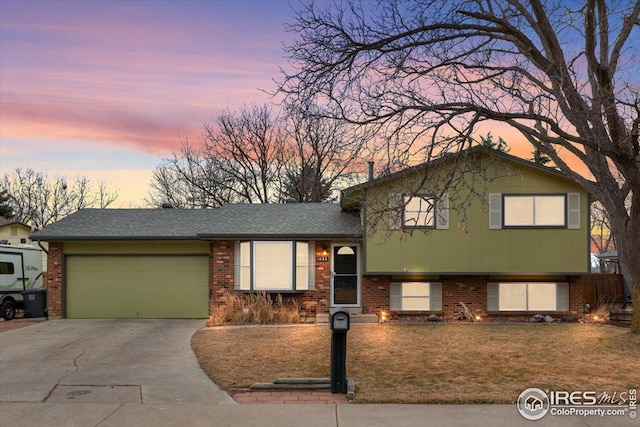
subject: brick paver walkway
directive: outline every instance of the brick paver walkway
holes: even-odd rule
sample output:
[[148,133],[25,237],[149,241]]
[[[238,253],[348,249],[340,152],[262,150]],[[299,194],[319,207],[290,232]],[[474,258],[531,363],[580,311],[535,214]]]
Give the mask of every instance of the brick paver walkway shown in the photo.
[[348,403],[345,395],[341,394],[333,394],[328,391],[252,391],[236,393],[233,397],[238,403],[265,404],[344,404]]

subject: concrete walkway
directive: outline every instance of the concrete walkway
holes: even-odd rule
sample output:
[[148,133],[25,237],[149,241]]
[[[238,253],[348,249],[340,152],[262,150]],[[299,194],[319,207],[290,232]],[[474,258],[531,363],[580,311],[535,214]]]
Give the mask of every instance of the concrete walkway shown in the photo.
[[0,402],[33,403],[62,403],[71,401],[81,403],[194,403],[235,404],[228,394],[221,391],[200,368],[190,346],[191,335],[202,325],[202,320],[53,320],[0,334]]

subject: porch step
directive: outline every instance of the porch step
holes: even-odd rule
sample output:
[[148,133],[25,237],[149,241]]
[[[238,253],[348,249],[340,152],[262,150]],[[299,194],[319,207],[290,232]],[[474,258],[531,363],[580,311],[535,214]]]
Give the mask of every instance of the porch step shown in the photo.
[[250,386],[250,390],[324,390],[331,389],[330,383],[324,384],[289,384],[267,383],[255,383]]
[[316,316],[316,324],[328,324],[329,320],[329,313],[317,313]]
[[255,383],[250,386],[250,390],[323,390],[331,388],[330,378],[278,378],[272,383]]
[[[377,315],[372,313],[364,314],[356,314],[352,312],[351,315],[351,323],[379,323]],[[329,313],[318,313],[316,316],[316,324],[328,324],[329,320]]]
[[352,314],[351,318],[351,322],[354,323],[379,323],[378,315],[371,313],[368,314],[364,314],[354,315]]
[[[331,378],[278,378],[272,383],[255,383],[250,386],[250,390],[331,390]],[[355,397],[355,383],[353,378],[346,378],[347,382],[347,399],[352,401]]]

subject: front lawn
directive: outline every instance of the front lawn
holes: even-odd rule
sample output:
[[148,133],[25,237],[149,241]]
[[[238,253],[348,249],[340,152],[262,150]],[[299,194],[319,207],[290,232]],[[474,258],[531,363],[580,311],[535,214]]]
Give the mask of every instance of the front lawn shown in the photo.
[[[348,334],[347,375],[356,381],[356,403],[513,403],[524,389],[531,387],[554,390],[620,392],[640,387],[640,336],[629,334],[626,329],[591,325],[517,325],[439,324],[411,325],[389,324],[354,324]],[[256,382],[270,382],[279,377],[328,377],[330,368],[330,330],[327,326],[235,328],[199,331],[192,337],[192,347],[202,368],[216,384],[228,392],[247,387]]]

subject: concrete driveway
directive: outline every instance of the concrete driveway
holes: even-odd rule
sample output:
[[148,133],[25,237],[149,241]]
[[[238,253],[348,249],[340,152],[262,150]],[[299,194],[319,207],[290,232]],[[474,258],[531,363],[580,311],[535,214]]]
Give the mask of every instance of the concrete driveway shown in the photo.
[[183,403],[234,403],[230,396],[219,389],[200,368],[190,346],[190,337],[202,324],[202,320],[52,320],[46,322],[0,334],[0,402],[31,403],[158,403],[162,404]]

